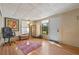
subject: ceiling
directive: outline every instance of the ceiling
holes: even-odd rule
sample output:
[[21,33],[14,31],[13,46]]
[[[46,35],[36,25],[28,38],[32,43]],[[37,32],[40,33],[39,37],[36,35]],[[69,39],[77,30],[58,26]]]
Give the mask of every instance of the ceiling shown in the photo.
[[3,17],[8,17],[12,18],[23,19],[28,20],[28,19],[32,20],[36,20],[40,19],[53,15],[64,12],[74,9],[79,8],[79,4],[77,3],[36,3],[38,4],[34,3],[3,3],[1,4],[0,5],[0,9]]

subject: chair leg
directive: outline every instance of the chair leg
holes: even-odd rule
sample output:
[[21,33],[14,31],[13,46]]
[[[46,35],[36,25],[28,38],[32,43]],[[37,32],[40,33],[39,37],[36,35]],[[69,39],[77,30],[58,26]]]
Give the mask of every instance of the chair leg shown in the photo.
[[10,39],[9,37],[8,43],[11,45]]
[[4,42],[3,47],[6,43],[5,40],[7,39],[5,38],[4,37]]

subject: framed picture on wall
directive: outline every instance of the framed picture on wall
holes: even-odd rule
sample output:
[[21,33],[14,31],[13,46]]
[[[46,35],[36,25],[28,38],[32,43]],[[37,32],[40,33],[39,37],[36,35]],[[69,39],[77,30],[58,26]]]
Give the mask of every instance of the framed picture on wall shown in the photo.
[[5,26],[8,27],[12,28],[12,30],[18,31],[19,29],[19,20],[17,19],[11,18],[7,18],[6,16],[5,21]]

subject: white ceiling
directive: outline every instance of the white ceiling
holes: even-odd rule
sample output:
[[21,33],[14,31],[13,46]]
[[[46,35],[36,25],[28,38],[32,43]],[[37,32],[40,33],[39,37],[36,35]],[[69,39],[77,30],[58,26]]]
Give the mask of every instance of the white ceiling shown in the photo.
[[24,4],[20,3],[3,3],[5,4],[0,4],[0,9],[3,17],[9,17],[13,18],[22,19],[28,20],[28,19],[32,20],[36,20],[44,18],[52,15],[64,12],[74,9],[79,8],[79,4],[77,3],[72,3],[74,4],[68,3],[42,3],[38,4],[37,2],[37,4],[33,3],[24,3],[26,4],[22,3]]

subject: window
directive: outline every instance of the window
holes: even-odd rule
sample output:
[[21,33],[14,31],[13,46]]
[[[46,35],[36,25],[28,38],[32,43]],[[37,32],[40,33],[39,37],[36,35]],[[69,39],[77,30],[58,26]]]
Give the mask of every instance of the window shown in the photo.
[[29,34],[29,26],[27,22],[28,21],[22,21],[22,29],[21,27],[22,34]]
[[42,34],[46,34],[47,36],[48,32],[48,20],[44,20],[40,23],[42,23]]
[[22,29],[22,34],[26,34],[29,33],[29,28],[22,28],[21,31]]

